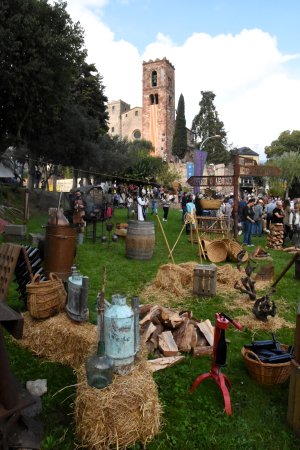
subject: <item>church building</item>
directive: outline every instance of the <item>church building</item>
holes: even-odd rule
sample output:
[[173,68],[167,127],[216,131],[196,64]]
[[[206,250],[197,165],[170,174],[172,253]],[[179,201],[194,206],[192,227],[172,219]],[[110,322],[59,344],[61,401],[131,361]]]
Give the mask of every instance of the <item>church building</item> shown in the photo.
[[142,99],[142,107],[137,107],[131,108],[130,105],[122,100],[113,101],[108,103],[109,123],[109,133],[112,135],[118,135],[123,138],[127,137],[129,140],[140,139],[151,141],[154,149],[153,155],[160,157],[167,161],[171,161],[172,146],[172,142],[175,126],[175,67],[165,58],[153,61],[143,62]]

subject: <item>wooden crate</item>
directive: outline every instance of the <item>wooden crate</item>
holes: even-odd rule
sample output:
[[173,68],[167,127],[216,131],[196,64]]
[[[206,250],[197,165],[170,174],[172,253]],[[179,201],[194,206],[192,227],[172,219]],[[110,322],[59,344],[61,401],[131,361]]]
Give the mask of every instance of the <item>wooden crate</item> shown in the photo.
[[5,243],[0,246],[0,301],[5,301],[7,297],[9,286],[14,274],[15,269],[20,253],[22,247],[19,245],[9,243]]
[[200,296],[211,296],[216,294],[217,269],[217,267],[213,264],[209,265],[198,265],[194,268],[193,279],[193,294]]

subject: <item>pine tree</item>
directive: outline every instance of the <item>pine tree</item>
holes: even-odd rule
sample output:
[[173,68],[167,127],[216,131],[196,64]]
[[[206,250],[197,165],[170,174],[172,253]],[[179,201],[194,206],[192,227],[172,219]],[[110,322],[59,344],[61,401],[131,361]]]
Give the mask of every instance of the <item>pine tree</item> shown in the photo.
[[183,95],[181,94],[179,98],[178,104],[174,135],[173,134],[172,150],[172,154],[176,156],[180,159],[183,159],[187,151],[187,134],[185,114],[185,104]]
[[202,99],[199,103],[200,109],[199,113],[194,118],[192,125],[192,132],[200,139],[200,143],[203,143],[206,138],[217,135],[222,138],[208,139],[203,150],[208,152],[207,162],[218,164],[228,162],[229,158],[229,153],[226,149],[227,144],[226,133],[223,122],[219,118],[218,113],[214,105],[215,94],[211,91],[201,91]]

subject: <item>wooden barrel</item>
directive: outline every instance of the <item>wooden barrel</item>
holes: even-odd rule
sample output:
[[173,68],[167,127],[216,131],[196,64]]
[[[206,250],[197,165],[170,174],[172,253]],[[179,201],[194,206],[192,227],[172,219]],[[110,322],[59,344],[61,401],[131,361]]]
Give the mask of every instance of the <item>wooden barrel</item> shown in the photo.
[[64,281],[66,281],[71,274],[71,269],[74,260],[76,248],[76,228],[68,225],[67,226],[59,225],[48,225],[46,228],[46,233],[44,251],[44,267],[46,275],[49,276],[50,271],[56,273],[58,277]]
[[131,259],[140,260],[147,260],[152,258],[155,242],[155,237],[154,222],[139,221],[133,220],[128,222],[128,226],[126,240],[126,254],[127,258]]

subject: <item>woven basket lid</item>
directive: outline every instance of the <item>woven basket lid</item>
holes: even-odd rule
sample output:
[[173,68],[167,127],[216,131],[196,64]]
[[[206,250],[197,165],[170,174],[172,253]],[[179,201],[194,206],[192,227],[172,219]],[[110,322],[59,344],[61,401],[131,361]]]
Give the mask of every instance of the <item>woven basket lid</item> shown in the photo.
[[208,259],[212,262],[216,263],[225,261],[227,257],[227,248],[226,243],[221,240],[216,240],[210,243],[209,243],[207,247],[206,246],[207,255]]

